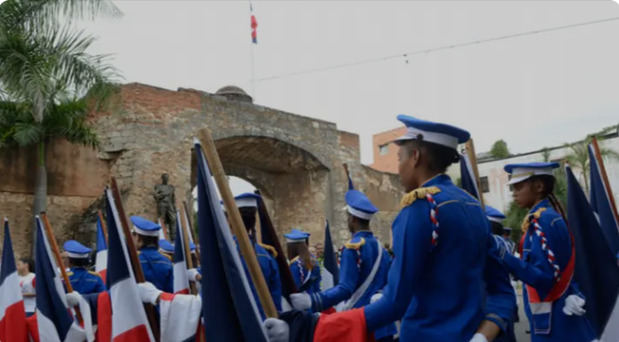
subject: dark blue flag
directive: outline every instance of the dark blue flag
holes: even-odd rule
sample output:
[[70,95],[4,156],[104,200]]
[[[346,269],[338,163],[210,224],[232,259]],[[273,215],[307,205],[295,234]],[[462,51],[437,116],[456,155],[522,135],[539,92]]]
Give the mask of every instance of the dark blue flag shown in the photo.
[[[330,232],[329,223],[330,222],[326,221],[325,233],[324,246],[323,255],[324,253],[323,265],[323,269],[327,271],[331,275],[332,281],[331,287],[337,285],[339,281],[339,268],[338,268],[336,255],[334,250]],[[327,281],[326,276],[322,275],[323,282]],[[327,285],[323,290],[327,288]]]
[[480,199],[479,193],[472,166],[466,154],[460,154],[460,161],[461,183],[462,183],[461,188],[468,192],[470,194],[477,199]]
[[616,302],[619,291],[619,270],[617,266],[615,256],[608,247],[594,213],[581,188],[568,165],[566,169],[568,196],[567,206],[568,218],[568,226],[574,237],[576,254],[574,278],[586,299],[586,316],[592,324],[598,338],[602,336],[606,327],[619,327],[619,322],[608,322]]
[[612,207],[608,191],[604,185],[603,179],[601,173],[601,168],[595,156],[592,144],[589,145],[590,171],[590,195],[591,207],[597,215],[603,233],[612,251],[616,256],[619,252],[619,228]]
[[225,217],[206,161],[203,154],[199,141],[195,140],[194,144],[198,169],[197,182],[198,204],[198,228],[201,251],[201,266],[203,271],[202,284],[202,290],[203,316],[207,341],[251,341],[266,342],[267,340],[258,308],[250,288],[250,282],[247,278]]

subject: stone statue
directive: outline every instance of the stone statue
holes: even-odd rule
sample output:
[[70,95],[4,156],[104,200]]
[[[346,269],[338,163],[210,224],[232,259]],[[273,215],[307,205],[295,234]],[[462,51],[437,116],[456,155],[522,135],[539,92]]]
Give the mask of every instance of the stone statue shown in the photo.
[[175,195],[175,190],[172,185],[168,184],[169,178],[168,173],[161,174],[162,184],[155,185],[154,190],[154,197],[157,203],[157,209],[158,217],[162,219],[168,229],[168,237],[170,241],[174,241],[174,233],[176,229],[176,218]]

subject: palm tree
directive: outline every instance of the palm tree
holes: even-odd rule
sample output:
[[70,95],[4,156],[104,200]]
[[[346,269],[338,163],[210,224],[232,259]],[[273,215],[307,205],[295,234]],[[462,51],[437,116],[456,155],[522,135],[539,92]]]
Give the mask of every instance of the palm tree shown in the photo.
[[46,144],[54,137],[62,137],[72,142],[96,146],[97,140],[93,131],[85,124],[86,104],[84,97],[88,91],[94,97],[98,96],[97,92],[110,89],[104,86],[115,74],[114,69],[105,63],[105,55],[90,55],[86,51],[95,39],[82,31],[74,32],[69,19],[91,17],[101,13],[115,15],[121,12],[108,0],[8,0],[0,5],[0,112],[0,147],[12,144],[37,146],[37,165],[33,212],[38,213],[46,210],[47,194],[47,174],[45,156]]

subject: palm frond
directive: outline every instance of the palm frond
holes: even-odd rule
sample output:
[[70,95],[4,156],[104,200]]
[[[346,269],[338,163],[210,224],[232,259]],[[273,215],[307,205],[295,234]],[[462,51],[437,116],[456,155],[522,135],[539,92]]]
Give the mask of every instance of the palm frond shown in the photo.
[[15,129],[13,134],[13,138],[17,143],[18,145],[23,146],[31,145],[40,142],[44,132],[43,128],[39,125],[33,122],[29,123],[25,122],[15,124]]

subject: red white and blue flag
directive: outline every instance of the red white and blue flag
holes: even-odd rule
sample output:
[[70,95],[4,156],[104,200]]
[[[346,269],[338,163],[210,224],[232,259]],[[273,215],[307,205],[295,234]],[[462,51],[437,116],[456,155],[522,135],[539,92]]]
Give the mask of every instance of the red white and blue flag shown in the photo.
[[257,30],[258,24],[255,16],[253,13],[253,4],[252,6],[250,2],[250,10],[251,14],[250,21],[252,44],[257,44]]
[[590,200],[591,206],[596,215],[603,233],[610,248],[615,256],[619,251],[619,224],[616,217],[611,199],[612,195],[604,184],[602,172],[603,167],[597,160],[593,144],[589,144],[590,174]]
[[333,287],[338,284],[339,280],[339,268],[337,262],[337,258],[334,250],[328,221],[326,221],[325,231],[324,248],[324,255],[323,266],[321,270],[322,281],[321,288],[323,291]]
[[188,294],[189,292],[189,281],[187,273],[187,267],[186,263],[187,257],[185,254],[185,244],[183,230],[183,226],[181,225],[180,214],[177,210],[176,220],[177,232],[175,240],[173,260],[173,293]]
[[43,224],[37,215],[35,218],[37,228],[35,266],[35,271],[37,279],[36,284],[36,319],[38,335],[43,341],[58,342],[84,342],[87,338],[86,333],[82,327],[80,327],[71,314],[67,304],[64,287],[59,272],[59,268],[52,254],[49,242],[43,230]]
[[106,276],[108,257],[107,243],[103,232],[102,223],[99,217],[97,219],[97,234],[96,247],[95,270],[101,277],[106,284],[107,281]]
[[28,334],[25,313],[25,309],[14,258],[12,244],[10,236],[8,219],[5,218],[4,225],[4,241],[2,253],[2,263],[0,267],[0,341],[7,341],[24,342],[28,341]]

